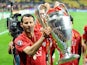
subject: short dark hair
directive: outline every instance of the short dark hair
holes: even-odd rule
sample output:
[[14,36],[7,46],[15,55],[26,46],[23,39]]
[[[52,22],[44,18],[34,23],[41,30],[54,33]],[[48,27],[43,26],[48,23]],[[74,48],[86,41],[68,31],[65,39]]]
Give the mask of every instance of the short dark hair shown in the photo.
[[23,22],[23,18],[26,17],[33,17],[34,21],[35,20],[34,16],[31,14],[24,14],[21,19],[21,22]]
[[70,20],[72,23],[73,25],[73,18],[70,14]]

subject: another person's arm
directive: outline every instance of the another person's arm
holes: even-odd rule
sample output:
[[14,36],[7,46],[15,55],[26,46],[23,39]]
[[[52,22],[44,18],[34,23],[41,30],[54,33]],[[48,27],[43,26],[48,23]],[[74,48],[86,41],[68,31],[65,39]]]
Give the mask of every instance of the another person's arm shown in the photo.
[[13,48],[14,48],[12,40],[10,43],[9,41],[8,53],[11,54],[12,54]]

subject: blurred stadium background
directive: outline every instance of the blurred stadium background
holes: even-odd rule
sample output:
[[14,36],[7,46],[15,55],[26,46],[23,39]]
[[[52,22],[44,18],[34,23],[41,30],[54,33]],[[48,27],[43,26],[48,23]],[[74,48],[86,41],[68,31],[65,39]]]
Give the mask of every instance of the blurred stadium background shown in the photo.
[[[51,4],[52,4],[56,1],[58,1],[64,3],[67,7],[70,13],[73,17],[74,19],[74,23],[73,28],[77,30],[78,30],[81,35],[83,34],[83,28],[86,24],[87,26],[87,0],[0,0],[0,56],[1,54],[0,59],[0,65],[13,65],[12,61],[13,62],[12,58],[13,60],[13,56],[8,54],[8,44],[10,40],[11,42],[12,38],[8,32],[6,25],[6,18],[9,17],[10,17],[11,12],[10,14],[11,9],[10,11],[11,5],[10,7],[12,1],[13,4],[13,14],[16,13],[21,13],[22,15],[27,13],[31,13],[34,14],[35,9],[38,5],[42,3],[49,2]],[[82,62],[82,57],[81,57],[79,65],[83,65],[82,64],[83,60]]]

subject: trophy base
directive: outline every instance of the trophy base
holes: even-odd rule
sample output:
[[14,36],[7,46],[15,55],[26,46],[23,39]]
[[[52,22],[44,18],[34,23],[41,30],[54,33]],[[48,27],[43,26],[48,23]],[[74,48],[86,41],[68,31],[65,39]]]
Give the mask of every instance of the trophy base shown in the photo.
[[71,61],[80,57],[79,56],[78,54],[71,54],[69,55],[68,55],[64,57],[58,61],[58,64],[63,64],[63,63]]

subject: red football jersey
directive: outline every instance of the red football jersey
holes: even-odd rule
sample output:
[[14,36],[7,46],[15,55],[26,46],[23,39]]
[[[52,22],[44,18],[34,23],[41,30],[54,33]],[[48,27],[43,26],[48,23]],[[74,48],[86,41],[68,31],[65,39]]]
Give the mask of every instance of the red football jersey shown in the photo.
[[[21,64],[19,65],[46,65],[46,55],[48,54],[47,47],[50,46],[50,50],[49,48],[50,54],[50,59],[51,63],[49,64],[53,65],[52,55],[53,51],[55,48],[53,44],[54,42],[53,43],[54,39],[53,41],[51,34],[48,39],[47,37],[43,42],[42,45],[39,49],[35,55],[36,56],[30,57],[32,56],[29,56],[23,52],[23,49],[28,46],[31,46],[34,42],[35,41],[34,38],[34,36],[32,40],[28,38],[27,37],[25,33],[24,32],[18,36],[15,40],[15,44],[17,49],[20,56],[20,60]],[[42,27],[38,21],[35,26],[34,32],[35,34],[36,40],[37,40],[41,37],[42,33],[40,31],[41,26]]]
[[[15,41],[16,50],[17,48],[20,58],[20,65],[46,65],[46,47],[45,49],[46,45],[45,47],[46,44],[43,44],[46,42],[43,42],[41,47],[39,49],[34,56],[30,56],[24,53],[23,50],[24,48],[28,46],[32,46],[32,45],[35,41],[34,39],[29,39],[24,32],[18,36],[15,40],[14,43]],[[37,27],[39,25],[36,26],[37,28],[36,27],[34,32],[35,36],[32,38],[36,37],[36,40],[38,40],[41,36],[43,34],[40,33],[38,28],[40,27]]]
[[[71,48],[71,51],[73,54],[79,54],[80,55],[81,52],[81,36],[80,33],[75,30],[74,29],[72,30],[72,46],[71,46],[72,48]],[[80,51],[79,50],[80,50]],[[79,52],[80,52],[80,53]]]

